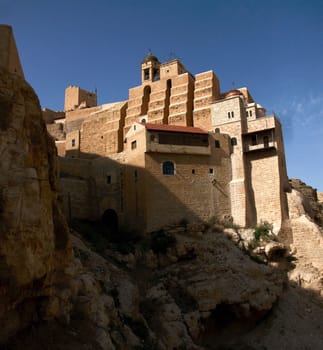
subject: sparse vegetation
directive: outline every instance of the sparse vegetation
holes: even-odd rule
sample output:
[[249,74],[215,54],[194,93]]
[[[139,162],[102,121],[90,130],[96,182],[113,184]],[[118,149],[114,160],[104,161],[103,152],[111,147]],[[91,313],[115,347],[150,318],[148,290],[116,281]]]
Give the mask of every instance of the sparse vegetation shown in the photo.
[[264,221],[257,225],[254,232],[254,237],[257,242],[259,242],[261,239],[268,240],[273,228],[273,225],[266,221]]

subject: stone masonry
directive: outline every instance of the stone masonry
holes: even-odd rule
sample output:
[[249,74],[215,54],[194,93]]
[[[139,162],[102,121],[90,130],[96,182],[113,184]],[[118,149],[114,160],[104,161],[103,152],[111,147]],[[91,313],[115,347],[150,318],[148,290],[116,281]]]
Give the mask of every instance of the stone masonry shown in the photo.
[[129,100],[97,106],[95,94],[73,86],[66,88],[64,113],[44,110],[44,117],[47,121],[48,130],[56,140],[58,154],[61,158],[61,195],[67,215],[71,217],[98,219],[109,209],[115,212],[120,222],[134,229],[150,231],[184,219],[190,221],[206,221],[213,217],[220,219],[231,217],[234,222],[242,226],[253,225],[265,220],[279,224],[288,217],[287,201],[285,192],[289,190],[280,122],[275,115],[267,116],[264,108],[254,100],[246,87],[221,93],[219,80],[212,70],[193,76],[177,58],[162,64],[151,52],[141,61],[141,85],[129,89]]

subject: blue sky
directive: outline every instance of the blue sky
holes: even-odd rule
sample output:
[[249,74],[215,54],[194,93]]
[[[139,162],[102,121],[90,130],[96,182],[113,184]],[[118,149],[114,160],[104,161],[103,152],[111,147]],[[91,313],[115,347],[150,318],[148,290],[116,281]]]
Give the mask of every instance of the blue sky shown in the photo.
[[288,173],[290,177],[301,179],[319,190],[323,190],[323,0],[281,0],[277,1],[231,0],[163,0],[148,1],[116,0],[63,0],[0,0],[0,23],[12,24],[26,78],[37,92],[43,107],[59,110],[63,108],[65,88],[70,85],[77,85],[89,90],[97,89],[100,104],[128,98],[128,89],[140,83],[140,62],[149,49],[163,62],[175,57],[179,58],[191,73],[195,74],[212,69],[220,79],[222,91],[230,90],[233,81],[236,87],[247,86],[256,100],[266,108],[268,113],[275,112],[281,119],[283,126]]

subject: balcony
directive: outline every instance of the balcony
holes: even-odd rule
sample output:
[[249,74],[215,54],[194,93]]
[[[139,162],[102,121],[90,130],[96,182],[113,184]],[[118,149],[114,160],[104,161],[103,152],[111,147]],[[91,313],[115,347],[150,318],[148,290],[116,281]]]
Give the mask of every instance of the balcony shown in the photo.
[[277,142],[273,141],[268,141],[270,142],[263,143],[259,143],[254,145],[252,144],[245,144],[244,147],[244,152],[260,151],[271,149],[277,149]]

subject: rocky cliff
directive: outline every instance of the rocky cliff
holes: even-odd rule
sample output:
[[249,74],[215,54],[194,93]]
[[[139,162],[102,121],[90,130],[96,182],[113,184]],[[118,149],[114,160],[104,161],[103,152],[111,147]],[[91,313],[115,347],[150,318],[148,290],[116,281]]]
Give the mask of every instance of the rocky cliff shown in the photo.
[[1,281],[0,306],[0,341],[5,339],[31,321],[45,316],[48,304],[55,293],[55,286],[58,281],[57,277],[60,273],[63,281],[64,277],[63,271],[71,256],[71,250],[66,223],[59,210],[56,195],[56,181],[55,146],[53,142],[47,135],[46,129],[42,119],[41,111],[38,99],[33,90],[20,75],[10,72],[4,68],[0,68],[0,152],[1,156],[0,171],[0,274]]

